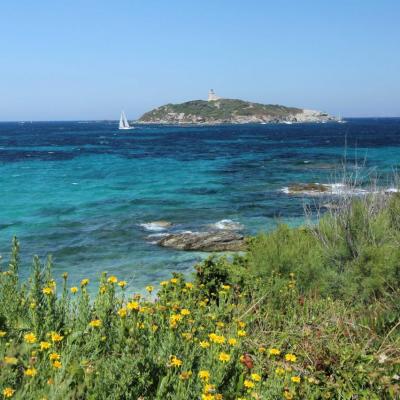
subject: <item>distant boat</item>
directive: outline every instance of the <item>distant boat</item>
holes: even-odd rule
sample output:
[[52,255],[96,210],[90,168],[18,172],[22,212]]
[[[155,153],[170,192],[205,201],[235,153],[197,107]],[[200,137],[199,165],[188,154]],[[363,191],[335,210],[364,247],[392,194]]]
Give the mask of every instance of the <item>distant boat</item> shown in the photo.
[[131,127],[128,122],[124,112],[123,110],[121,113],[119,124],[119,129],[121,130],[134,129],[134,127]]
[[343,123],[341,124],[346,123],[346,121],[342,119],[342,118],[339,114],[338,121],[336,122],[341,123]]

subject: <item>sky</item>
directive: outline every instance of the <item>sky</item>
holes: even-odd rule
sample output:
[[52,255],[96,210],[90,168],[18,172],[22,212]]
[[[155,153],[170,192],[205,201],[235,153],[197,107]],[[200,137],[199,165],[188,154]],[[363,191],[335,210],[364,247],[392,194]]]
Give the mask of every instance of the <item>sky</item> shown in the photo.
[[400,116],[400,0],[394,0],[185,0],[34,0],[3,0],[0,4],[0,121],[118,119],[122,108],[130,119],[138,118],[142,113],[160,105],[197,99],[206,99],[208,90],[212,88],[222,97],[321,110],[346,117],[381,116]]

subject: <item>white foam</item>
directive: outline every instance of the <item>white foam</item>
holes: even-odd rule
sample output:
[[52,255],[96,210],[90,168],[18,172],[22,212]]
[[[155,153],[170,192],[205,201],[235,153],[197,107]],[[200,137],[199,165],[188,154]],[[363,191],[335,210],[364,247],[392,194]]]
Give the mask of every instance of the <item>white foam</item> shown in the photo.
[[219,221],[214,224],[213,225],[214,228],[222,230],[239,230],[243,229],[243,226],[238,222],[228,219],[224,219]]
[[168,227],[165,223],[159,222],[151,222],[147,223],[143,223],[139,225],[146,230],[151,231],[163,231],[167,229]]

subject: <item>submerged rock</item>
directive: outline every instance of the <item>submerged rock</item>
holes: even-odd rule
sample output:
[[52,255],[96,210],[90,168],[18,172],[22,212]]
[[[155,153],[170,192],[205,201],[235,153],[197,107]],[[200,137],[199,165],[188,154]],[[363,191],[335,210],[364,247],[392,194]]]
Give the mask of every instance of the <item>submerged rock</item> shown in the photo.
[[244,236],[236,232],[224,230],[213,232],[186,232],[166,235],[157,243],[163,247],[173,248],[179,250],[206,251],[238,251],[245,250],[245,240]]

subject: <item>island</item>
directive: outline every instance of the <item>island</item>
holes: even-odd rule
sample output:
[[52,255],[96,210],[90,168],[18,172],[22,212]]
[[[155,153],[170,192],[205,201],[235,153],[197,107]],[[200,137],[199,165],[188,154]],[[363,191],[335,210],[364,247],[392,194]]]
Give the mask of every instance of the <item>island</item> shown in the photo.
[[236,99],[221,98],[215,95],[214,91],[210,90],[207,100],[194,100],[178,104],[167,104],[154,109],[142,115],[138,121],[139,123],[154,124],[234,124],[257,123],[265,124],[270,123],[284,123],[289,124],[310,122],[315,123],[338,122],[337,118],[324,112],[272,104],[262,104]]

